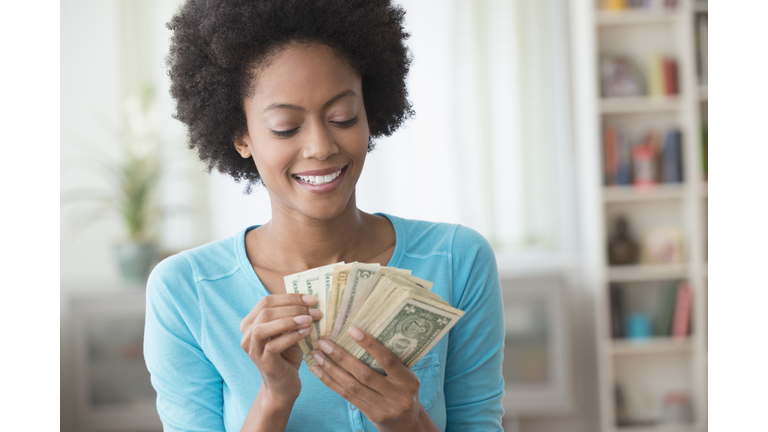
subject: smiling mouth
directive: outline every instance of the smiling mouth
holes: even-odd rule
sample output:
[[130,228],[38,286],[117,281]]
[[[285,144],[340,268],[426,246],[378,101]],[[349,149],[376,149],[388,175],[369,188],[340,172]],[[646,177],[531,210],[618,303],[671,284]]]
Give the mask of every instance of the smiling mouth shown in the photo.
[[337,171],[327,175],[323,176],[311,176],[293,175],[294,178],[302,182],[312,185],[322,185],[331,182],[340,176],[342,172],[346,169],[346,165],[345,167]]

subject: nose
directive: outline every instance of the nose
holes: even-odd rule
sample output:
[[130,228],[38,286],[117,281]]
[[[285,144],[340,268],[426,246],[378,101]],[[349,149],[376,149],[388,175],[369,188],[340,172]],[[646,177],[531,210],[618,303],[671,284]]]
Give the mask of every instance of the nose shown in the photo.
[[315,120],[310,122],[308,133],[304,135],[306,139],[303,146],[303,150],[302,154],[305,159],[314,158],[322,161],[339,151],[339,149],[327,125],[322,121]]

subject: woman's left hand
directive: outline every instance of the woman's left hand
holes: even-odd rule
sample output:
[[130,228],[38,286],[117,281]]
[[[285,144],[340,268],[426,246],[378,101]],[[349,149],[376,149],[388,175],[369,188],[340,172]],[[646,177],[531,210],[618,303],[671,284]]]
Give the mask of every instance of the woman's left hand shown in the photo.
[[325,354],[313,350],[312,355],[319,365],[312,368],[312,372],[327,386],[355,406],[381,431],[437,431],[438,429],[429,417],[418,398],[420,382],[416,374],[405,366],[396,355],[366,332],[353,328],[349,335],[376,360],[386,370],[387,376],[381,375],[353,356],[330,341],[324,340],[319,341],[320,347]]

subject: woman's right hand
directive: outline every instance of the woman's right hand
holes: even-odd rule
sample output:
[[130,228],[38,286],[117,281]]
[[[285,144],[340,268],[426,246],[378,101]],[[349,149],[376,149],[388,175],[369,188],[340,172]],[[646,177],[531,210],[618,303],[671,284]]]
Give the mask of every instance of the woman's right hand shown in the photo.
[[319,310],[310,308],[318,299],[314,296],[295,294],[274,294],[262,298],[253,309],[241,322],[240,328],[243,335],[241,345],[257,367],[262,377],[262,390],[268,391],[270,400],[280,403],[292,404],[299,395],[301,388],[301,384],[298,374],[303,354],[297,343],[310,332],[312,322],[320,319],[322,314]]

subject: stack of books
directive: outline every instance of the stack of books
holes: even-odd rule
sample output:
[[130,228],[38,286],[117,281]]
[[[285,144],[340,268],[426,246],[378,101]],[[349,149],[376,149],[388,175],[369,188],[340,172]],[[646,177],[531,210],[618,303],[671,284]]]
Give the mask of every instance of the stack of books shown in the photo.
[[[654,315],[654,325],[653,334],[657,337],[687,338],[691,333],[692,290],[688,281],[681,281],[675,285],[666,287],[662,295],[660,306]],[[609,291],[611,326],[611,336],[615,339],[621,339],[627,336],[625,329],[626,309],[623,296],[622,287],[616,284],[611,284]]]
[[678,66],[676,60],[671,57],[662,55],[654,52],[649,58],[648,81],[648,95],[657,97],[660,96],[670,96],[677,95],[679,90],[678,81]]
[[604,131],[603,145],[604,149],[604,185],[609,186],[650,186],[661,183],[683,183],[681,131],[676,128],[670,129],[662,139],[659,133],[654,130],[649,131],[641,142],[632,145],[624,129],[611,126],[607,126]]

